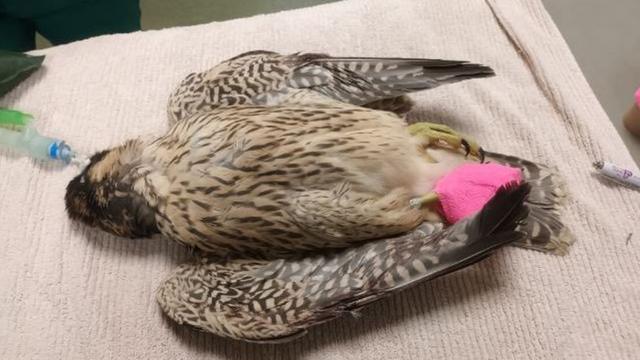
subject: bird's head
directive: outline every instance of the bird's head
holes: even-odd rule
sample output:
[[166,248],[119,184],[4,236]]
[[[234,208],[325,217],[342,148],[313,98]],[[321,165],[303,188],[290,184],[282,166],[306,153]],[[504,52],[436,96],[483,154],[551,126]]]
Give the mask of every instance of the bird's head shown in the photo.
[[156,224],[154,211],[143,197],[134,190],[133,183],[135,176],[133,176],[134,169],[139,165],[142,146],[140,141],[133,140],[115,148],[99,152],[92,156],[88,166],[68,184],[65,199],[67,212],[70,218],[101,229],[118,236],[133,238],[148,237],[158,232]]

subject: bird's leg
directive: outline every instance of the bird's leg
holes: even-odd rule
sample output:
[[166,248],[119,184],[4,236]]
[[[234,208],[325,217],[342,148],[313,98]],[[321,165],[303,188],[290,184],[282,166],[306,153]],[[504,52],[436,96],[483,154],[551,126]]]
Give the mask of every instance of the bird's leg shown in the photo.
[[484,151],[476,142],[445,125],[426,122],[419,122],[408,126],[408,129],[411,135],[420,137],[426,140],[428,146],[440,146],[445,145],[454,149],[462,148],[465,152],[465,156],[470,155],[476,157],[482,162],[484,161]]
[[414,198],[410,200],[410,206],[414,208],[420,208],[425,205],[430,205],[438,202],[439,201],[437,193],[433,192],[418,198]]
[[[433,146],[448,147],[457,150],[462,148],[465,152],[465,156],[470,155],[478,159],[482,162],[484,161],[484,151],[476,142],[457,132],[445,125],[426,122],[420,122],[407,126],[411,135],[419,137],[425,141],[426,147]],[[438,214],[437,210],[439,202],[438,194],[433,192],[420,197],[411,199],[410,204],[411,207],[421,209],[425,214],[425,219],[429,219]],[[435,162],[427,153],[425,150],[425,156],[428,161]]]
[[438,194],[434,192],[431,192],[423,196],[411,199],[409,203],[410,207],[421,210],[425,220],[431,222],[444,222],[444,220],[440,214],[438,210],[439,206],[439,199]]

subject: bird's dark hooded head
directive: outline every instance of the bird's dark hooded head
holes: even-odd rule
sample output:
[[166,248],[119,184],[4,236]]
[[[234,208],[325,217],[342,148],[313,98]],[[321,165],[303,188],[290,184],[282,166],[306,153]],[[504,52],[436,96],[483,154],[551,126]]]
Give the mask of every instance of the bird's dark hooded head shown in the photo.
[[134,238],[147,237],[158,232],[155,220],[154,211],[143,197],[134,191],[130,174],[135,167],[140,155],[140,143],[136,141],[131,141],[122,146],[100,152],[92,156],[88,166],[68,184],[65,199],[67,212],[70,218],[101,229],[118,236]]

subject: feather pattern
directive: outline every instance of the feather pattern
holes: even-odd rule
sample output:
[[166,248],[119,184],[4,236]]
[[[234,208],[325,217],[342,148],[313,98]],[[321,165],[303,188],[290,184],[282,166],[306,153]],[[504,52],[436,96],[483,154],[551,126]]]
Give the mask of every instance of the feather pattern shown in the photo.
[[180,324],[186,324],[223,336],[254,342],[283,342],[302,335],[312,326],[358,310],[364,306],[419,282],[429,280],[472,264],[491,254],[496,249],[521,238],[522,234],[514,229],[526,216],[528,211],[524,201],[529,191],[527,184],[502,188],[481,212],[448,228],[435,224],[425,223],[406,235],[382,239],[342,250],[326,252],[306,257],[268,260],[231,259],[227,261],[208,259],[182,265],[166,279],[157,292],[157,299],[165,313]]
[[515,246],[561,255],[567,254],[571,245],[575,242],[575,238],[569,230],[560,219],[560,210],[566,199],[567,195],[565,183],[555,169],[544,165],[512,156],[496,153],[486,152],[486,160],[522,169],[524,180],[530,184],[531,190],[526,202],[530,210],[529,217],[519,225],[518,231],[528,234],[520,240],[514,243]]
[[[392,111],[402,115],[407,113],[412,104],[402,95],[413,92],[473,78],[494,76],[493,70],[486,66],[460,61],[429,59],[346,57],[332,57],[324,54],[302,53],[283,55],[274,52],[258,50],[245,53],[227,60],[207,71],[189,74],[174,91],[169,99],[168,114],[171,123],[176,122],[198,112],[208,111],[220,107],[246,104],[261,105],[302,104],[337,101],[372,107],[376,109]],[[386,102],[381,100],[399,98]]]
[[[469,141],[450,129],[413,137],[398,114],[409,112],[412,102],[405,94],[471,78],[493,76],[491,68],[460,61],[396,58],[331,57],[321,54],[282,55],[262,50],[238,55],[205,72],[190,74],[170,96],[168,114],[173,125],[167,133],[155,139],[138,139],[95,155],[83,173],[70,182],[65,199],[69,216],[123,237],[149,236],[157,231],[176,241],[203,250],[208,258],[181,265],[160,287],[156,296],[163,310],[175,321],[223,336],[255,342],[283,342],[304,334],[309,327],[354,311],[420,281],[426,281],[477,262],[507,243],[562,255],[573,240],[559,218],[559,204],[564,197],[563,184],[550,168],[514,157],[487,152],[488,160],[522,168],[525,184],[505,186],[479,213],[447,228],[441,223],[428,222],[430,211],[411,207],[408,199],[431,191],[436,180],[466,160],[455,144],[457,140],[469,150]],[[450,137],[444,149],[431,149],[445,138]]]

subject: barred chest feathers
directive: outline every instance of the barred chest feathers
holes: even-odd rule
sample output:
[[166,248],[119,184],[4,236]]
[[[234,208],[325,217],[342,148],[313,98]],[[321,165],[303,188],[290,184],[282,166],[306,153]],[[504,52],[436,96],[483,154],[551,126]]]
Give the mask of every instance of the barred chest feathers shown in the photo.
[[342,202],[344,211],[354,206],[362,208],[362,217],[386,217],[385,224],[391,219],[402,227],[416,225],[423,219],[418,211],[408,208],[408,199],[430,187],[429,175],[431,165],[424,160],[422,147],[418,140],[407,133],[403,120],[390,113],[344,105],[317,105],[319,106],[262,108],[250,106],[219,110],[196,115],[177,124],[164,136],[153,141],[143,150],[141,171],[145,174],[135,182],[135,189],[157,208],[158,230],[176,240],[209,251],[224,253],[239,251],[287,253],[292,249],[309,249],[339,246],[375,235],[374,229],[356,234],[344,229],[331,229],[324,225],[319,228],[309,228],[308,217],[337,212],[335,204]]

